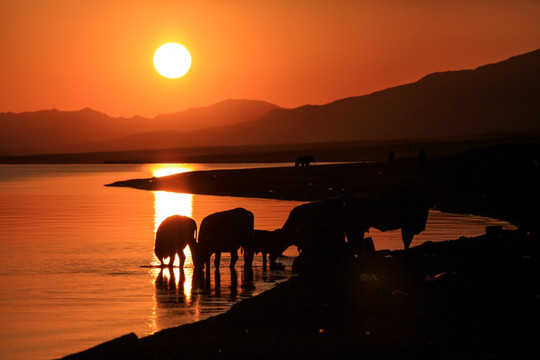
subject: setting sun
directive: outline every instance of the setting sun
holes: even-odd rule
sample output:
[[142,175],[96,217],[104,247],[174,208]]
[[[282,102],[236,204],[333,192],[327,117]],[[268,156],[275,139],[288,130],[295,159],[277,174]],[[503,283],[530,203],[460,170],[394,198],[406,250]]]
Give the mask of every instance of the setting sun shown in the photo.
[[158,73],[167,78],[176,79],[186,74],[191,65],[191,56],[188,50],[182,45],[175,43],[168,43],[159,47],[156,51],[153,58],[154,66]]

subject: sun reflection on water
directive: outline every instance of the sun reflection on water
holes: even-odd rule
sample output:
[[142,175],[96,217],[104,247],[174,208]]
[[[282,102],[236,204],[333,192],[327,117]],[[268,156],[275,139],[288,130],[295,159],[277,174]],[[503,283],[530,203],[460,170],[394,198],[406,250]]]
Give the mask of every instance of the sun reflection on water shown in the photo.
[[192,208],[193,196],[192,194],[176,193],[161,191],[153,191],[154,199],[154,233],[156,232],[159,225],[163,220],[172,215],[182,215],[192,217]]
[[[184,252],[187,258],[184,265],[186,271],[177,267],[179,264],[178,256],[174,263],[176,267],[173,268],[171,274],[170,269],[157,269],[155,268],[150,271],[156,285],[156,289],[161,295],[156,294],[155,305],[153,311],[153,319],[149,322],[149,326],[152,333],[158,330],[159,327],[157,323],[158,318],[159,298],[163,296],[163,289],[157,290],[165,284],[169,292],[169,297],[171,291],[176,294],[175,298],[181,297],[184,304],[191,304],[192,298],[193,266],[191,254],[189,247],[185,247]],[[160,191],[154,191],[154,237],[161,222],[171,215],[180,215],[192,217],[193,207],[193,195],[189,194]],[[155,177],[165,176],[190,171],[192,169],[186,166],[163,164],[154,164],[150,169]],[[159,265],[159,260],[154,256],[152,264]]]
[[153,164],[149,166],[148,170],[152,173],[154,177],[160,177],[172,175],[187,172],[195,170],[188,164]]
[[[162,191],[154,191],[154,235],[157,231],[157,229],[163,220],[172,215],[180,215],[192,217],[193,207],[193,195],[191,194],[178,193]],[[192,168],[184,164],[152,164],[150,170],[155,177],[160,177],[180,173],[191,171]],[[188,246],[184,251],[187,256],[185,266],[191,266],[192,264],[191,254]],[[154,257],[154,264],[158,264],[158,260]],[[179,260],[175,259],[175,264],[179,265]]]

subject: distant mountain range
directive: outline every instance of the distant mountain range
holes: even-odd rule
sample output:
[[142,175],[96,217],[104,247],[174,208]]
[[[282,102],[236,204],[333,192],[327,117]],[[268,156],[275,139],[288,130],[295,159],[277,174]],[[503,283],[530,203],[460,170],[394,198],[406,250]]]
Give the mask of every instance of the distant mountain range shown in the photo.
[[491,133],[516,134],[527,134],[540,131],[540,49],[498,63],[486,65],[473,70],[452,71],[430,74],[416,82],[387,89],[363,96],[351,97],[320,106],[308,105],[292,109],[284,109],[264,101],[241,100],[228,100],[209,106],[147,119],[141,117],[113,118],[90,109],[72,112],[51,110],[28,113],[0,113],[0,154],[109,151],[236,145],[285,144],[396,139],[406,139],[478,136]]
[[[209,106],[190,109],[176,113],[160,115],[152,119],[137,116],[129,118],[115,118],[88,108],[78,111],[45,110],[36,112],[16,113],[0,113],[0,154],[18,154],[115,150],[121,145],[122,140],[117,140],[134,134],[149,134],[148,138],[179,132],[187,133],[196,129],[215,126],[225,126],[241,122],[247,122],[259,118],[270,110],[278,107],[267,102],[251,100],[226,100]],[[154,146],[159,148],[163,145],[160,138]],[[104,149],[105,144],[111,144],[111,148]],[[135,145],[135,149],[142,148]],[[155,147],[150,143],[150,148]]]

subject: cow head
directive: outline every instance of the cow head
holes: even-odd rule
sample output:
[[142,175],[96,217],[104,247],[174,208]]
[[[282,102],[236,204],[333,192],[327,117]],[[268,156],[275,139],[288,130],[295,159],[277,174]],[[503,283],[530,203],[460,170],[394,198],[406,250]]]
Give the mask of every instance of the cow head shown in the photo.
[[277,229],[272,232],[273,237],[273,241],[272,241],[269,255],[270,261],[274,262],[280,256],[282,256],[282,254],[288,247],[292,245],[288,239],[285,236],[282,229]]
[[192,242],[189,244],[192,257],[192,260],[195,270],[202,270],[204,267],[205,258],[204,257],[201,250],[202,250],[200,245],[196,242]]

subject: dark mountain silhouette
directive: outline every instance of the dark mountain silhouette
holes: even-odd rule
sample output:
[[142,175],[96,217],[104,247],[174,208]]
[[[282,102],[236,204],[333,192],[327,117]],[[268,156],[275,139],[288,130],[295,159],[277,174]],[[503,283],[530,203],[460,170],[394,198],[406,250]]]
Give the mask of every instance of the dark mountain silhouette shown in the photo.
[[290,110],[280,109],[271,111],[256,121],[203,132],[190,134],[189,139],[204,139],[204,144],[199,141],[197,145],[280,144],[289,143],[424,138],[473,136],[490,133],[526,133],[540,130],[540,49],[499,63],[482,66],[474,70],[455,71],[431,74],[414,83],[391,88],[363,96],[348,98],[320,106],[308,105]]
[[[157,116],[154,126],[145,126],[142,118],[112,119],[88,109],[83,111],[98,126],[89,128],[82,126],[88,122],[76,122],[74,113],[67,113],[53,121],[22,124],[25,116],[35,118],[49,113],[18,114],[21,118],[18,131],[2,132],[0,138],[1,152],[11,151],[16,146],[34,141],[42,145],[39,151],[63,148],[70,151],[104,151],[236,145],[286,144],[397,139],[424,139],[478,136],[493,133],[516,135],[540,131],[540,49],[498,63],[481,66],[474,70],[453,71],[430,74],[416,82],[391,88],[366,95],[343,99],[324,105],[307,105],[292,109],[281,109],[266,103],[259,103],[264,111],[239,110],[226,118],[236,120],[236,124],[193,130],[186,128],[171,128],[178,120],[190,124],[197,122],[203,127],[212,125],[210,118],[227,112],[226,106],[221,108],[216,104],[200,118],[195,109],[176,114]],[[11,114],[0,114],[2,130],[14,128],[5,126]],[[55,136],[56,131],[69,135]],[[234,115],[242,112],[246,118]],[[228,120],[222,120],[221,126]]]
[[420,139],[473,137],[500,132],[500,136],[536,133],[540,132],[540,49],[498,63],[482,66],[474,70],[451,71],[431,74],[414,83],[395,87],[363,96],[353,97],[318,106],[308,105],[292,109],[273,109],[257,120],[224,127],[210,128],[191,132],[187,134],[170,132],[140,134],[101,145],[108,149],[148,149],[157,147],[161,144],[162,148],[171,147],[310,143],[346,141],[366,141],[392,139]]
[[254,120],[277,106],[263,101],[247,100],[226,100],[209,106],[194,108],[172,114],[162,115],[149,119],[138,116],[127,118],[115,118],[88,108],[78,111],[45,110],[36,112],[14,113],[0,113],[0,154],[69,152],[92,151],[100,150],[99,144],[135,134],[150,132],[179,131],[184,132],[211,126],[221,126]]

